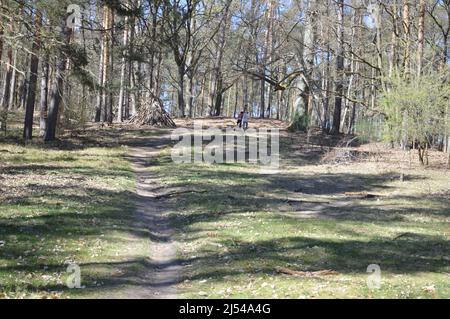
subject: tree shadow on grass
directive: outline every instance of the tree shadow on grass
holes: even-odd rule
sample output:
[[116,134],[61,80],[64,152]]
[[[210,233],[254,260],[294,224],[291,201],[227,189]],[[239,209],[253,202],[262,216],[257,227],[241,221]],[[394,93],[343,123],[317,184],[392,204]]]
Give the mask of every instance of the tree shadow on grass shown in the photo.
[[[283,174],[274,176],[268,176],[251,173],[222,171],[201,170],[194,168],[182,167],[183,174],[187,179],[194,175],[197,180],[191,184],[197,192],[180,195],[171,201],[190,213],[172,214],[173,223],[182,232],[191,232],[190,228],[193,224],[211,222],[226,218],[230,215],[251,212],[260,212],[277,213],[285,217],[287,212],[293,217],[304,217],[301,212],[312,212],[313,217],[322,217],[340,219],[350,219],[364,221],[394,222],[401,220],[401,214],[410,209],[399,206],[384,209],[378,205],[378,197],[371,200],[354,198],[345,195],[354,192],[367,193],[385,191],[391,188],[385,184],[395,178],[395,174],[391,173],[374,175],[364,174],[317,174],[313,176]],[[185,187],[184,178],[180,182],[174,183],[172,187]],[[229,182],[243,181],[231,187]],[[425,212],[434,213],[433,209],[425,208]],[[311,201],[310,197],[317,198],[317,201]],[[373,213],[375,218],[370,218]]]
[[[235,241],[232,247],[227,242],[223,242],[230,250],[226,253],[202,252],[199,257],[178,260],[163,264],[154,264],[148,259],[139,259],[120,262],[90,263],[80,264],[81,269],[88,272],[104,269],[115,272],[113,276],[96,275],[92,278],[83,278],[87,289],[97,293],[108,292],[131,286],[137,291],[141,289],[155,289],[181,283],[186,280],[195,281],[207,280],[215,282],[228,282],[230,276],[244,276],[262,274],[273,276],[286,276],[277,273],[277,267],[287,267],[295,271],[318,271],[326,269],[331,269],[341,274],[364,274],[369,264],[379,264],[384,273],[408,275],[428,272],[441,273],[449,271],[450,266],[447,258],[450,254],[450,245],[449,241],[430,236],[416,234],[411,236],[396,240],[389,240],[383,239],[368,241],[350,240],[345,241],[323,240],[304,237],[291,237],[272,240],[249,242]],[[163,282],[156,281],[149,275],[158,270],[163,270],[179,263],[192,266],[192,271]],[[11,272],[29,270],[45,266],[37,264],[32,266],[13,266],[2,269]],[[30,283],[29,290],[67,290],[63,285],[56,286],[33,287]],[[61,265],[45,265],[51,271],[61,270]]]
[[441,273],[449,271],[450,242],[441,238],[415,234],[416,235],[397,240],[382,240],[362,241],[354,240],[344,241],[322,240],[305,237],[292,237],[269,241],[260,241],[248,243],[242,242],[237,242],[234,247],[229,248],[230,252],[218,255],[205,255],[192,261],[192,272],[187,279],[200,281],[205,279],[226,282],[226,276],[240,276],[250,274],[265,274],[273,276],[284,276],[277,273],[277,267],[285,267],[295,271],[320,271],[326,269],[331,269],[341,274],[362,274],[366,272],[368,266],[372,264],[379,264],[384,273],[410,275],[424,272]]
[[[106,292],[128,286],[145,289],[153,289],[180,283],[187,279],[197,281],[211,278],[215,281],[226,282],[228,276],[240,276],[247,274],[263,274],[277,276],[276,267],[290,267],[294,270],[309,271],[332,269],[342,274],[365,273],[369,264],[379,264],[384,271],[397,274],[410,274],[448,271],[449,241],[441,237],[433,237],[420,234],[408,234],[397,239],[379,239],[333,240],[294,236],[270,240],[248,242],[236,240],[223,240],[219,243],[228,249],[225,253],[209,250],[198,251],[197,257],[181,259],[165,264],[156,264],[145,258],[116,262],[81,263],[81,269],[96,273],[91,277],[87,277],[85,283],[89,291]],[[190,234],[190,241],[199,238],[205,239],[205,228],[196,231],[195,224],[218,221],[251,211],[270,213],[270,219],[282,218],[285,222],[296,223],[302,216],[305,196],[341,197],[346,192],[371,192],[389,189],[388,182],[395,178],[396,174],[369,175],[365,174],[321,174],[312,176],[286,175],[271,176],[222,170],[212,171],[187,166],[182,168],[184,176],[194,175],[198,180],[194,183],[182,178],[175,187],[190,186],[208,193],[190,193],[179,195],[171,199],[155,199],[164,209],[173,213],[158,218],[158,222],[171,223],[181,233]],[[82,195],[69,194],[72,185],[65,187],[48,187],[42,191],[61,204],[50,207],[48,213],[33,217],[17,216],[7,219],[0,219],[0,234],[18,238],[17,243],[8,242],[0,249],[1,257],[16,261],[35,240],[36,235],[44,234],[48,243],[27,253],[27,263],[19,265],[12,263],[5,267],[0,265],[0,272],[39,272],[46,267],[46,271],[65,272],[65,266],[54,262],[42,263],[40,257],[51,259],[53,246],[58,239],[69,238],[76,240],[87,236],[98,237],[111,231],[124,232],[156,242],[168,242],[171,238],[159,235],[152,216],[140,216],[130,221],[130,214],[123,214],[136,208],[131,206],[116,204],[120,202],[146,202],[150,197],[140,197],[131,192],[116,192],[88,188]],[[338,222],[348,220],[381,224],[404,221],[405,215],[418,213],[448,215],[448,210],[443,212],[438,208],[411,208],[399,206],[384,210],[367,201],[357,203],[350,200],[352,207],[325,205],[317,210],[317,218],[330,218]],[[164,282],[155,282],[151,275],[156,270],[163,270],[177,264],[192,265],[184,275]],[[168,142],[158,137],[145,137],[138,141],[132,139],[128,145],[137,147],[149,145],[165,148]],[[26,288],[31,291],[68,290],[64,285],[35,285],[30,281]],[[85,176],[127,175],[129,171],[103,172],[94,170],[80,171]],[[28,167],[10,169],[9,174],[26,174]],[[32,207],[39,195],[26,199],[21,203]],[[287,211],[281,209],[293,198],[299,202]],[[144,166],[170,163],[143,159]],[[35,167],[30,170],[44,173],[45,167]],[[67,249],[65,255],[78,254],[74,249]],[[80,213],[76,205],[82,202],[86,203]],[[432,199],[439,204],[445,205],[445,199]],[[129,156],[130,161],[136,162],[142,159]],[[177,174],[169,168],[166,174]],[[102,273],[101,269],[107,269],[108,276]],[[238,181],[233,187],[228,184]],[[334,214],[336,210],[341,211],[339,215]]]

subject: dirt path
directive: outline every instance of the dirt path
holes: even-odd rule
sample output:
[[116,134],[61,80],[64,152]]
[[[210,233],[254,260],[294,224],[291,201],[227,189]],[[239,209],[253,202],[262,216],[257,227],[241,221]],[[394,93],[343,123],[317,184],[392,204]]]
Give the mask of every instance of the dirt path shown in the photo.
[[137,194],[139,198],[137,205],[137,214],[139,221],[146,224],[151,234],[149,252],[148,258],[153,267],[152,273],[148,275],[150,280],[149,285],[148,297],[152,297],[160,299],[176,298],[177,294],[175,286],[179,280],[181,267],[177,260],[177,245],[173,238],[174,233],[166,214],[167,208],[163,202],[158,201],[155,197],[161,193],[161,187],[155,179],[153,172],[147,168],[151,166],[152,161],[160,152],[162,147],[166,146],[170,141],[170,137],[165,136],[149,141],[145,146],[135,147],[130,150],[133,166],[136,172],[137,178]]
[[144,253],[144,260],[139,262],[139,270],[124,268],[124,274],[116,283],[121,287],[113,292],[109,292],[105,298],[112,299],[177,299],[176,285],[180,282],[182,265],[177,256],[177,242],[173,239],[174,233],[168,215],[169,209],[168,204],[155,198],[164,191],[151,167],[156,157],[170,142],[170,136],[163,135],[136,140],[131,143],[128,157],[136,174],[136,191],[137,195],[136,210],[134,215],[136,223],[139,229],[145,229],[144,238],[148,243]]

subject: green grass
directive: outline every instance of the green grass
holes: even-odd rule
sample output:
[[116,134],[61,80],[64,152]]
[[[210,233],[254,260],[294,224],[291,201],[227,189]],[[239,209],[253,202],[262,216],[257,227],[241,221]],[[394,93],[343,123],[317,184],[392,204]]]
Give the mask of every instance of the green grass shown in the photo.
[[[162,199],[176,233],[180,259],[184,267],[179,286],[182,297],[194,298],[450,298],[450,173],[437,169],[403,169],[405,181],[399,182],[400,170],[396,165],[369,161],[337,165],[324,164],[319,161],[323,149],[293,149],[301,142],[282,138],[282,166],[278,175],[262,175],[258,167],[247,165],[178,165],[171,161],[169,148],[157,159],[152,159],[149,170],[155,172],[165,191],[190,190],[194,191]],[[147,259],[152,236],[149,227],[135,218],[135,176],[125,156],[128,150],[118,144],[143,145],[160,131],[134,131],[96,130],[94,134],[88,133],[47,146],[35,142],[26,146],[20,146],[19,131],[0,141],[0,298],[59,298],[119,296],[124,292],[143,291],[153,266]],[[66,267],[72,261],[81,266],[83,289],[68,289]],[[382,273],[382,289],[368,289],[366,268],[372,264],[380,265]],[[313,277],[298,277],[282,274],[277,271],[280,267],[296,271],[334,270],[337,275]],[[373,199],[350,197],[344,193],[361,191],[380,195]]]
[[[6,143],[0,140],[0,298],[59,298],[97,296],[102,293],[103,286],[109,291],[108,280],[121,275],[120,263],[125,261],[142,259],[148,242],[133,220],[135,176],[129,162],[124,157],[128,148],[115,145],[106,147],[83,145],[72,146],[67,150],[57,150],[56,145],[45,145],[35,142],[25,147],[6,139]],[[68,263],[77,263],[81,268],[81,273],[83,289],[67,289],[66,282],[69,275],[66,271]],[[71,144],[63,140],[62,145]]]
[[[410,170],[406,182],[399,182],[400,173],[394,168],[382,168],[375,163],[356,163],[338,166],[321,164],[313,159],[299,161],[286,146],[282,148],[283,167],[278,175],[261,175],[257,167],[246,165],[177,165],[168,160],[168,151],[159,159],[160,166],[154,168],[160,175],[160,180],[169,188],[199,190],[170,199],[172,206],[171,218],[178,231],[180,257],[187,269],[179,288],[185,298],[450,298],[450,200],[448,189],[450,174],[444,170]],[[279,267],[297,271],[309,271],[334,270],[338,275],[317,277],[296,277],[278,273]],[[367,267],[372,264],[379,264],[382,272],[382,289],[369,289]],[[345,192],[371,192],[381,196],[376,199],[350,198]]]

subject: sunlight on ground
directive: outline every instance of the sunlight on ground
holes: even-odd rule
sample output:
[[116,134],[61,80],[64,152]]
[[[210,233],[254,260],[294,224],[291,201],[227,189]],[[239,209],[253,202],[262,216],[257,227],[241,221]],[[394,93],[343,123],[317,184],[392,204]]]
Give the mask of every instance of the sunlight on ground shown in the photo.
[[[167,193],[175,192],[175,196],[157,198],[158,202],[166,208],[165,217],[175,228],[179,255],[184,271],[177,280],[178,289],[186,298],[427,298],[450,297],[450,196],[449,192],[450,174],[436,165],[428,169],[421,168],[399,153],[376,153],[339,161],[329,160],[333,148],[307,144],[304,135],[283,133],[281,154],[282,164],[278,174],[261,174],[260,168],[249,164],[211,165],[174,164],[170,158],[170,148],[166,148],[159,157],[147,160],[148,171],[155,174],[154,183]],[[145,288],[146,276],[155,267],[148,261],[148,248],[157,237],[144,223],[135,220],[135,175],[127,159],[128,148],[119,146],[123,143],[137,148],[161,131],[148,130],[131,131],[100,131],[101,138],[82,133],[70,142],[65,140],[66,151],[34,143],[26,147],[0,142],[0,297],[52,298],[109,296],[124,286]],[[72,261],[82,266],[83,290],[69,290],[66,286],[66,267]],[[381,267],[382,289],[370,290],[367,284],[367,267],[373,263]],[[370,152],[363,147],[353,152]]]
[[[378,164],[369,160],[342,165],[324,164],[308,157],[299,164],[299,158],[291,158],[289,150],[285,148],[282,171],[274,176],[261,175],[258,168],[247,165],[176,165],[164,160],[168,153],[161,157],[162,164],[152,169],[160,173],[160,182],[170,189],[193,189],[197,191],[170,200],[172,207],[170,215],[178,230],[180,255],[187,271],[180,285],[185,297],[213,298],[416,298],[450,297],[450,199],[449,194],[450,174],[444,170],[426,170],[415,167],[409,170]],[[372,264],[380,265],[382,273],[382,285],[380,290],[370,290],[367,285],[367,267]],[[280,273],[280,269],[313,273],[319,271],[330,270],[338,274],[326,276],[296,276]],[[401,182],[400,175],[406,173],[405,181]]]

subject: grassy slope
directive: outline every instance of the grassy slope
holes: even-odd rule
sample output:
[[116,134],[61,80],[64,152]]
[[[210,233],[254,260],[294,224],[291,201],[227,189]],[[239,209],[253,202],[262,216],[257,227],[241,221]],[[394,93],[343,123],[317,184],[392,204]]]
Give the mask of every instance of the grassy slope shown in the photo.
[[[188,193],[171,198],[171,219],[179,232],[180,256],[187,269],[180,287],[186,297],[278,297],[282,298],[333,297],[450,297],[449,241],[450,229],[449,173],[441,170],[408,170],[405,183],[398,182],[399,168],[371,162],[338,166],[317,163],[315,156],[291,149],[289,145],[302,145],[299,141],[283,140],[283,166],[280,175],[271,176],[261,175],[256,167],[242,165],[174,165],[167,151],[151,169],[159,174],[161,182],[169,188],[207,190],[207,193]],[[133,285],[127,274],[146,272],[145,258],[148,251],[149,235],[145,225],[136,224],[130,216],[133,206],[134,176],[129,164],[123,157],[126,149],[117,146],[117,135],[113,135],[106,143],[99,143],[99,136],[91,136],[88,143],[62,151],[40,145],[19,146],[13,141],[0,143],[0,297],[83,297],[107,295],[125,281]],[[73,261],[81,265],[84,290],[69,290],[65,287],[66,263]],[[331,269],[339,272],[337,276],[313,278],[295,277],[276,273],[277,267],[308,271]],[[383,284],[381,290],[368,290],[366,268],[373,263],[381,265]],[[388,195],[377,200],[346,198],[344,192],[362,190]],[[146,132],[136,136],[145,140]]]
[[[144,259],[148,246],[148,241],[136,226],[132,217],[135,177],[129,162],[124,158],[127,148],[116,145],[117,139],[112,139],[107,147],[83,144],[73,145],[69,142],[63,143],[65,147],[70,144],[70,150],[61,151],[54,147],[44,146],[38,143],[22,147],[11,141],[0,141],[0,297],[53,298],[100,296],[103,288],[110,291],[107,281],[121,275],[122,269],[118,265],[125,261]],[[67,264],[73,262],[81,266],[82,284],[85,288],[78,290],[67,289],[66,282],[68,276],[66,272]]]
[[[200,190],[208,193],[188,193],[171,199],[173,206],[172,219],[179,232],[180,255],[187,270],[180,287],[185,297],[204,298],[332,298],[419,298],[450,297],[450,200],[448,190],[450,174],[442,170],[409,170],[405,182],[400,182],[398,169],[394,166],[387,167],[371,162],[337,165],[321,164],[303,152],[297,153],[286,145],[292,145],[291,141],[283,140],[283,167],[280,174],[272,176],[261,175],[256,167],[244,165],[176,165],[170,162],[168,151],[160,160],[160,165],[156,168],[167,187]],[[315,278],[295,277],[277,273],[277,266],[299,271],[335,270],[339,275]],[[378,291],[367,288],[367,267],[371,264],[380,264],[382,272],[382,287]],[[362,199],[347,197],[344,192],[370,191],[383,196],[378,199]]]

